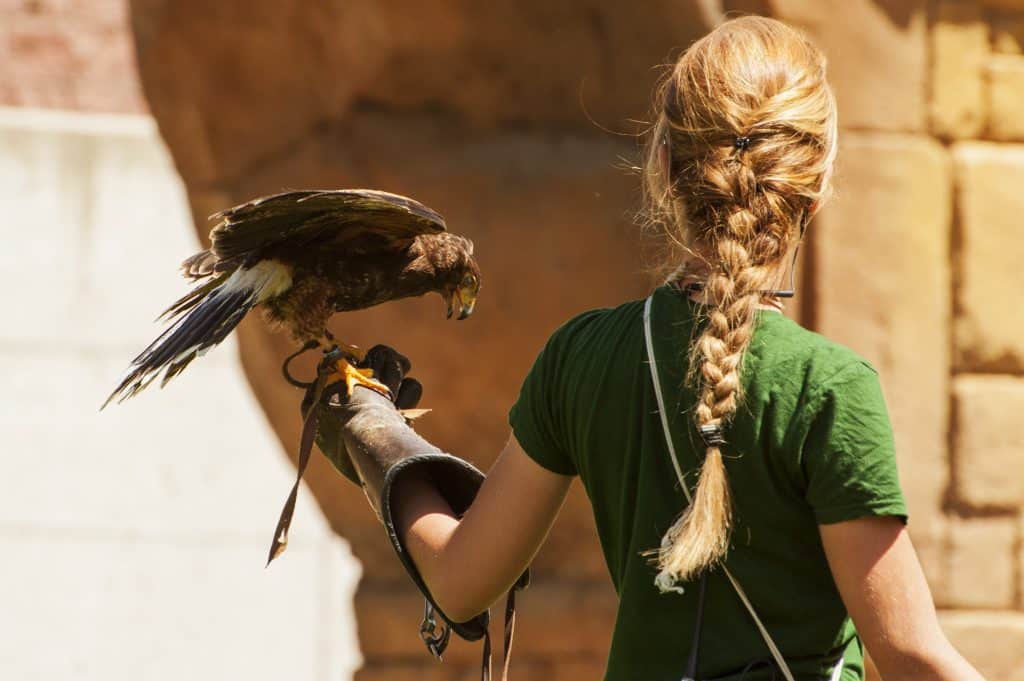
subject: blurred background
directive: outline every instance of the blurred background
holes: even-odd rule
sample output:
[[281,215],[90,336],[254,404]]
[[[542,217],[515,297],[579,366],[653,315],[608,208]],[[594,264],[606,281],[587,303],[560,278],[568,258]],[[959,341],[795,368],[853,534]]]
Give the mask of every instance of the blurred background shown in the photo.
[[[1024,286],[1024,0],[685,0],[480,3],[463,0],[218,0],[0,0],[0,272],[7,289],[0,321],[0,541],[0,677],[11,680],[236,678],[464,681],[478,675],[479,647],[455,642],[441,666],[428,657],[416,634],[421,606],[362,496],[317,456],[307,476],[287,553],[266,571],[262,566],[274,523],[294,475],[300,395],[281,381],[278,367],[290,344],[255,320],[166,389],[96,413],[129,360],[159,330],[150,320],[186,288],[175,267],[205,240],[214,211],[285,188],[364,186],[410,194],[445,214],[452,229],[473,238],[486,281],[477,313],[467,323],[446,323],[439,299],[413,300],[338,319],[333,327],[364,347],[384,340],[410,355],[427,389],[422,429],[434,442],[487,468],[507,436],[506,413],[535,354],[554,327],[576,312],[645,295],[658,247],[634,225],[638,180],[624,169],[638,157],[637,137],[659,67],[732,11],[776,16],[808,31],[828,53],[843,128],[836,197],[811,228],[790,315],[866,356],[880,371],[894,422],[913,535],[949,637],[991,679],[1024,680],[1024,313],[1019,299]],[[601,678],[616,607],[585,498],[578,485],[535,565],[534,585],[523,595],[513,666],[515,678],[572,681]]]

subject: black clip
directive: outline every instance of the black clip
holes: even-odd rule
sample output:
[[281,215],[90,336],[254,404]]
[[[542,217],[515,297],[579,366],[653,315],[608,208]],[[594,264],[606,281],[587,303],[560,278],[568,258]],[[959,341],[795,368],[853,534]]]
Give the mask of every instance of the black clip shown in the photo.
[[699,427],[700,435],[706,446],[711,447],[726,444],[720,424],[710,424]]
[[438,625],[434,617],[434,609],[429,600],[425,600],[424,617],[420,627],[420,636],[432,655],[439,661],[449,642],[451,630],[447,624]]

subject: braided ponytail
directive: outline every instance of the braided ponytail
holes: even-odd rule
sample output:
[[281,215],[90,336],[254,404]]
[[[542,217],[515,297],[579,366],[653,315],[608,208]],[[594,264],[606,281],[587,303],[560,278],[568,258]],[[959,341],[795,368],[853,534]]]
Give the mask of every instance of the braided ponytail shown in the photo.
[[[688,49],[661,85],[656,96],[656,115],[644,170],[648,211],[653,222],[663,225],[688,255],[672,278],[693,278],[703,284],[707,322],[688,350],[689,378],[699,393],[693,414],[698,432],[729,432],[727,427],[742,400],[741,373],[744,355],[753,335],[761,299],[783,275],[787,256],[796,246],[814,209],[825,197],[828,171],[834,158],[836,124],[834,100],[826,82],[824,56],[799,33],[777,21],[758,17],[746,17],[728,21]],[[708,438],[693,500],[664,535],[661,548],[653,551],[659,570],[656,584],[665,591],[676,582],[689,580],[721,561],[727,552],[732,521],[732,504],[722,449],[716,438]]]

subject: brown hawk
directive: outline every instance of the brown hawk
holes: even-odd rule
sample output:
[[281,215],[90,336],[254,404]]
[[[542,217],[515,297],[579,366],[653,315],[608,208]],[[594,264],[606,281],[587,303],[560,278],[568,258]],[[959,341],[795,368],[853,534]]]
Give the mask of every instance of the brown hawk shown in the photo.
[[[447,232],[444,220],[437,212],[409,198],[373,189],[293,191],[260,198],[214,215],[219,222],[210,233],[211,246],[182,262],[182,274],[200,283],[160,316],[172,324],[132,361],[127,374],[103,405],[133,397],[163,372],[161,386],[180,373],[197,357],[224,340],[250,310],[260,306],[270,322],[286,328],[298,343],[322,345],[325,350],[340,346],[353,360],[361,358],[357,348],[338,343],[326,329],[327,320],[336,312],[368,308],[387,301],[436,292],[447,300],[449,317],[464,319],[472,313],[481,282],[471,240]],[[346,361],[339,369],[349,383],[368,379]]]

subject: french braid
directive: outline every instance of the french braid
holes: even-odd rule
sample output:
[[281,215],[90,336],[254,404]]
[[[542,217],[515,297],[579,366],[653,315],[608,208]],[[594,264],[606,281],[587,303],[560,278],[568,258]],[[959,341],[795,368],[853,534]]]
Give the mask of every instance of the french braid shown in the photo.
[[[825,78],[825,57],[799,33],[777,21],[758,17],[745,17],[727,22],[688,49],[659,88],[655,103],[656,115],[644,170],[649,213],[688,254],[673,277],[693,277],[704,285],[706,324],[688,347],[689,378],[699,393],[694,412],[695,427],[719,427],[728,439],[727,427],[743,398],[742,362],[754,332],[759,304],[784,273],[787,256],[795,248],[814,209],[825,197],[828,172],[835,154],[835,105]],[[721,445],[709,443],[706,447],[692,502],[664,535],[661,548],[653,551],[660,570],[655,583],[665,591],[678,581],[688,581],[726,556],[732,520],[732,502]]]

